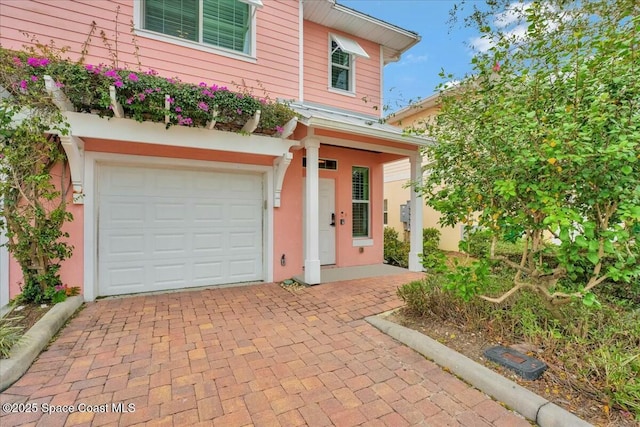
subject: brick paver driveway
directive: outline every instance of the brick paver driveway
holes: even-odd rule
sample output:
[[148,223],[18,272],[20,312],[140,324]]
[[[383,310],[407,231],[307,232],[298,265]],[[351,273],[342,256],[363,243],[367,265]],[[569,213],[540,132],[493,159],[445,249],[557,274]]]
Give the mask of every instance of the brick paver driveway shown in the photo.
[[[0,425],[6,427],[16,425],[60,426],[67,425],[101,425],[232,426],[350,426],[354,425],[383,426],[424,425],[429,426],[528,426],[527,422],[366,323],[363,318],[401,305],[394,293],[398,285],[420,276],[408,274],[327,284],[292,292],[273,284],[172,293],[105,300],[87,304],[29,370],[25,376],[1,395],[2,402],[25,402],[38,413],[1,414]],[[41,413],[45,410],[70,410],[60,405],[70,405],[76,412]]]

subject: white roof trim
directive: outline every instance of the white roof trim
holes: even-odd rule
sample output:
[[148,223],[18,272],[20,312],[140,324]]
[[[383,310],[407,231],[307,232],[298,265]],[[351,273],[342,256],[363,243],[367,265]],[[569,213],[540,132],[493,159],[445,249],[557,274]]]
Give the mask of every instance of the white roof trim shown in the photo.
[[357,57],[362,57],[368,59],[370,58],[364,49],[354,40],[341,36],[334,34],[330,34],[331,38],[338,46],[341,50]]
[[237,0],[240,1],[242,3],[249,4],[247,5],[253,6],[257,8],[261,8],[263,7],[263,3],[262,0]]
[[373,118],[353,115],[325,109],[312,107],[308,105],[292,104],[290,105],[301,117],[300,122],[307,127],[339,131],[363,136],[367,136],[415,146],[426,146],[434,143],[433,139],[412,135],[408,135],[404,134],[402,129],[398,127],[379,122],[377,118]]

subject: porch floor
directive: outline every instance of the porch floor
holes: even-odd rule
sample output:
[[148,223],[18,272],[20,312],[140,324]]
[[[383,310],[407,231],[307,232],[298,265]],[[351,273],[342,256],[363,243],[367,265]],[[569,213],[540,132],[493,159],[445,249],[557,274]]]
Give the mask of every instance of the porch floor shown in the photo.
[[[375,264],[371,265],[344,267],[325,266],[321,267],[321,284],[335,282],[383,276],[396,275],[409,273],[408,269],[403,268],[386,264]],[[304,280],[304,272],[292,278],[299,283],[306,284]]]

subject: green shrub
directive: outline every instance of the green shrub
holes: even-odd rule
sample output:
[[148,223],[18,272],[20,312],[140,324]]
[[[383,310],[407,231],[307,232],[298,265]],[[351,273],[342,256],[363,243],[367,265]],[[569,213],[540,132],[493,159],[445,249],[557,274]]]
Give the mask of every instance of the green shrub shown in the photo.
[[384,260],[389,264],[399,266],[404,268],[408,268],[408,257],[410,249],[410,243],[399,240],[397,231],[390,227],[385,227],[384,232]]
[[22,327],[13,326],[11,322],[17,319],[15,318],[0,318],[0,358],[8,358],[12,347],[19,342],[22,336]]
[[487,230],[478,229],[474,230],[466,231],[464,239],[459,242],[459,250],[477,258],[483,258],[488,256],[489,254],[491,243],[491,233]]
[[443,252],[439,248],[440,238],[441,234],[439,230],[434,228],[423,228],[423,252],[421,257],[423,266],[428,272],[441,272],[446,269],[445,264],[446,258]]
[[435,228],[423,228],[423,251],[425,255],[438,250],[440,241],[441,234],[439,230]]
[[[609,304],[604,298],[602,305],[595,308],[585,307],[580,300],[557,308],[568,321],[559,321],[542,298],[534,291],[527,289],[515,294],[500,304],[491,303],[475,297],[468,301],[448,290],[446,274],[431,274],[423,280],[409,283],[398,288],[397,295],[405,304],[405,313],[414,317],[428,317],[440,322],[448,322],[470,332],[483,334],[487,340],[511,343],[524,341],[544,350],[543,357],[562,366],[564,371],[574,374],[565,379],[571,386],[580,388],[587,384],[589,392],[608,405],[626,410],[640,420],[640,310],[626,305]],[[496,269],[491,274],[490,292],[502,293],[513,285],[511,272],[504,269]]]

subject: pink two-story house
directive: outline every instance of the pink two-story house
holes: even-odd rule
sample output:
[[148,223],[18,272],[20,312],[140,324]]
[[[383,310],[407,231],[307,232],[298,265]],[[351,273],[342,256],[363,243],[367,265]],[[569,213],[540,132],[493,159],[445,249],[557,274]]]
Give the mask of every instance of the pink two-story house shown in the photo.
[[[419,35],[329,0],[202,0],[180,1],[154,0],[3,1],[0,7],[0,45],[17,51],[34,40],[69,48],[67,55],[76,60],[84,50],[86,64],[111,63],[116,45],[119,66],[139,64],[168,77],[178,75],[182,81],[242,87],[290,102],[300,116],[293,134],[283,138],[180,126],[167,129],[161,124],[66,111],[71,133],[61,138],[69,160],[74,196],[68,207],[75,219],[67,227],[75,253],[60,270],[64,284],[81,287],[85,300],[112,295],[256,281],[279,281],[301,274],[307,284],[320,284],[321,265],[342,267],[383,263],[383,164],[408,157],[413,177],[421,179],[420,138],[403,136],[401,129],[382,123],[383,99],[382,78],[385,65],[394,61],[420,40]],[[0,259],[0,304],[19,293],[20,269],[4,253]],[[421,236],[421,196],[411,192],[413,236]],[[418,255],[423,249],[418,237],[411,243],[410,270],[421,271]]]

